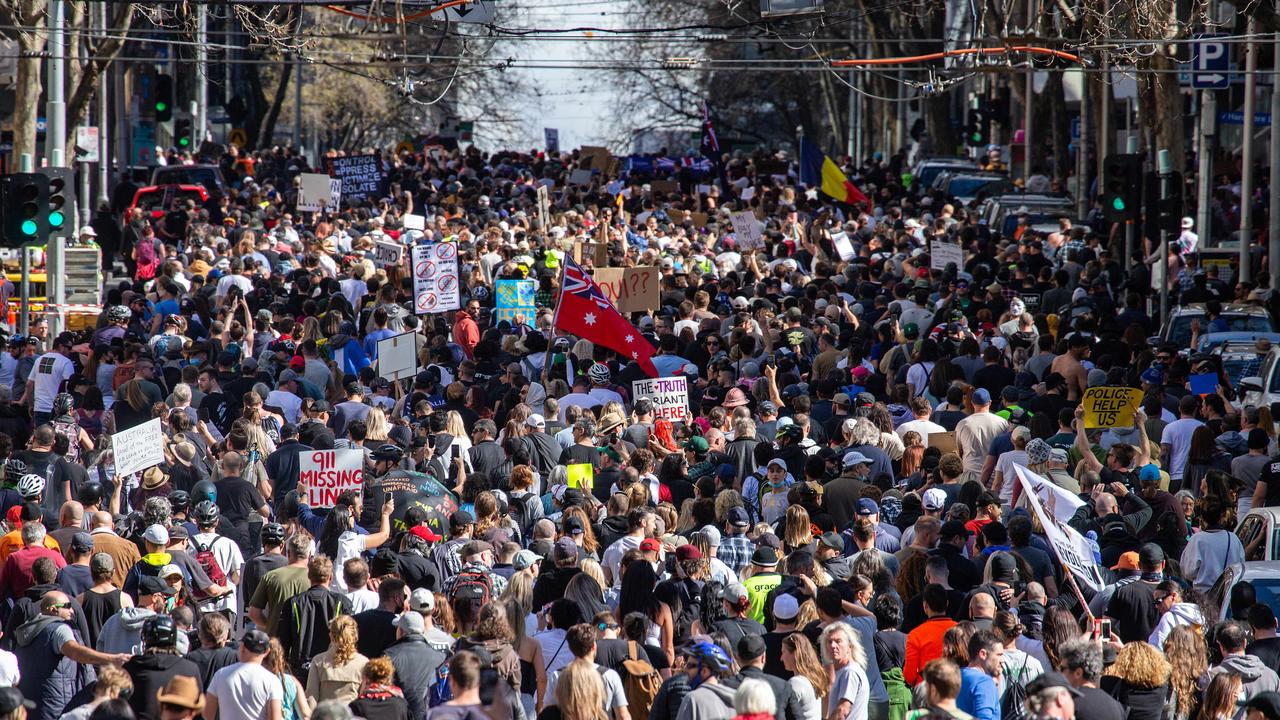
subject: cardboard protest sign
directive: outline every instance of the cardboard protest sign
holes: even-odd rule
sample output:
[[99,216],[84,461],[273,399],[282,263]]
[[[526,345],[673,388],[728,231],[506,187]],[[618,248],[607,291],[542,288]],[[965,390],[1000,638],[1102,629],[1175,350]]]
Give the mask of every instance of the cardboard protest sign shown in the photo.
[[571,172],[569,179],[569,184],[581,186],[590,185],[592,178],[592,172],[588,169],[576,169]]
[[677,181],[663,180],[653,180],[650,184],[651,191],[655,193],[660,192],[667,194],[675,193],[679,191],[679,185]]
[[296,208],[300,211],[319,211],[326,207],[333,208],[331,201],[330,182],[331,178],[327,174],[313,173],[301,173],[299,191]]
[[735,247],[739,250],[748,249],[759,249],[764,247],[763,233],[764,229],[763,225],[751,210],[731,213],[730,219],[734,230],[736,241]]
[[961,246],[957,243],[934,241],[930,243],[930,269],[945,271],[949,263],[954,263],[959,271],[964,268],[964,255]]
[[926,447],[931,447],[938,448],[941,453],[958,452],[958,446],[954,431],[930,433],[924,439]]
[[381,157],[372,154],[324,158],[329,177],[340,179],[343,197],[350,203],[362,202],[370,198],[384,194],[385,177]]
[[606,296],[621,313],[640,312],[660,306],[659,269],[654,267],[609,268],[595,268],[593,277]]
[[396,242],[391,242],[375,241],[374,256],[373,260],[376,265],[383,267],[397,265],[401,260],[403,254],[404,246]]
[[593,466],[589,463],[582,463],[580,464],[571,464],[566,466],[567,487],[572,488],[577,488],[588,492],[592,490],[593,486]]
[[403,215],[402,220],[403,226],[405,230],[418,230],[420,231],[425,229],[425,216],[411,213]]
[[133,474],[165,462],[162,437],[163,433],[160,419],[157,418],[114,434],[111,439],[116,474],[123,476]]
[[544,146],[548,154],[555,154],[559,153],[559,131],[555,128],[544,128]]
[[1015,470],[1022,485],[1024,495],[1041,523],[1047,539],[1064,567],[1072,572],[1075,577],[1093,590],[1100,590],[1104,585],[1094,559],[1092,548],[1082,535],[1066,523],[1068,518],[1051,515],[1041,503],[1033,482],[1036,475],[1024,467],[1015,465]]
[[305,491],[306,503],[313,508],[334,506],[339,495],[348,490],[358,492],[362,489],[364,452],[358,449],[336,450],[307,450],[299,452],[299,489]]
[[534,297],[536,290],[536,282],[532,280],[519,280],[501,279],[496,282],[497,300],[495,319],[496,323],[505,320],[512,323],[517,314],[523,315],[525,323],[532,323],[536,314],[536,308]]
[[648,378],[632,381],[632,402],[641,398],[648,398],[654,406],[654,419],[665,419],[673,422],[686,421],[689,417],[687,379],[683,375],[674,377]]
[[841,259],[847,262],[852,261],[856,256],[856,251],[846,232],[841,231],[832,235],[833,244]]
[[1102,386],[1086,389],[1081,405],[1085,408],[1085,428],[1096,428],[1130,427],[1133,423],[1135,411],[1139,408],[1143,395],[1140,389],[1124,387]]
[[419,335],[413,331],[380,339],[377,344],[377,369],[379,376],[394,381],[417,375],[418,363]]
[[[1019,473],[1019,477],[1025,481],[1023,487],[1025,491],[1029,489],[1031,494],[1040,502],[1042,508],[1051,516],[1065,521],[1070,519],[1085,503],[1079,496],[1035,473],[1028,471],[1024,473]],[[1027,498],[1025,502],[1029,505],[1031,498]]]
[[415,314],[425,314],[460,309],[460,297],[457,255],[457,247],[452,243],[447,242],[413,246],[412,263],[414,280]]

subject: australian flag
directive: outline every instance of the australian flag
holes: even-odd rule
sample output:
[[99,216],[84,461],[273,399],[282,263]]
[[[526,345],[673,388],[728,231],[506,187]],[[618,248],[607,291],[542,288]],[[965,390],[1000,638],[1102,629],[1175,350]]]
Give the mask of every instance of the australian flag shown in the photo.
[[713,172],[718,180],[722,193],[728,194],[728,186],[723,163],[720,145],[713,124],[708,105],[704,101],[703,112],[703,130],[700,150],[702,155],[711,162]]

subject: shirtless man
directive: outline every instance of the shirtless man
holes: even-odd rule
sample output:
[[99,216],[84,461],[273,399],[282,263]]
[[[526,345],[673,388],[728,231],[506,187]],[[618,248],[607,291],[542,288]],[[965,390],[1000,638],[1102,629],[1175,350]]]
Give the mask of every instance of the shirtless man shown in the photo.
[[1091,350],[1090,345],[1090,338],[1081,333],[1072,333],[1068,338],[1068,351],[1064,354],[1057,357],[1051,365],[1050,371],[1060,373],[1067,381],[1067,397],[1069,401],[1079,401],[1087,387],[1087,371],[1081,363],[1088,357]]

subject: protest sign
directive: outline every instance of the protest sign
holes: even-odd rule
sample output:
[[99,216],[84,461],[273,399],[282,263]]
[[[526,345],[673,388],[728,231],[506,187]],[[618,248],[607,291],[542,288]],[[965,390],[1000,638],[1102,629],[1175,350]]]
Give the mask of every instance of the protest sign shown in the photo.
[[574,185],[583,186],[590,185],[592,178],[592,172],[588,169],[576,169],[571,172],[569,179],[569,184]]
[[374,256],[374,260],[375,264],[382,267],[393,266],[399,264],[404,250],[404,246],[396,242],[391,242],[375,241]]
[[736,240],[735,248],[739,250],[748,249],[758,249],[764,247],[763,234],[763,226],[753,212],[749,211],[733,212],[730,217]]
[[667,194],[671,194],[679,192],[679,183],[671,180],[655,180],[650,183],[651,191],[655,193],[660,192]]
[[501,279],[496,281],[497,299],[495,322],[506,320],[512,323],[517,314],[522,315],[525,323],[530,325],[535,320],[536,308],[534,297],[536,290],[536,282],[532,280],[519,280]]
[[544,128],[544,145],[548,154],[559,154],[559,131],[555,128]]
[[754,198],[757,189],[753,186],[749,186],[742,189],[740,193],[740,198],[744,203]]
[[1033,486],[1033,479],[1036,475],[1024,467],[1015,464],[1015,470],[1022,485],[1024,494],[1040,522],[1046,537],[1062,565],[1081,581],[1094,591],[1100,590],[1104,585],[1094,559],[1092,548],[1082,535],[1065,522],[1070,518],[1050,515],[1040,502],[1040,498]]
[[425,314],[455,310],[460,307],[457,249],[453,243],[446,242],[413,246],[412,259],[414,279],[415,307],[415,314]]
[[419,335],[413,331],[380,339],[377,344],[377,370],[379,376],[394,381],[416,375],[418,366]]
[[384,176],[381,158],[377,155],[355,155],[325,158],[325,161],[329,176],[340,180],[343,197],[350,203],[362,202],[372,196],[381,196],[384,191]]
[[648,378],[632,381],[632,402],[641,398],[647,398],[652,402],[654,419],[663,419],[674,422],[685,421],[689,418],[687,380],[683,375],[674,377]]
[[296,207],[300,211],[319,211],[327,207],[332,208],[331,199],[330,182],[331,178],[327,174],[313,173],[301,173],[299,191]]
[[425,216],[411,213],[403,215],[402,220],[403,226],[405,230],[418,230],[420,231],[425,229]]
[[1067,522],[1085,503],[1079,496],[1035,473],[1028,471],[1018,475],[1024,482],[1024,497],[1026,504],[1030,505],[1030,498],[1025,498],[1025,492],[1028,488],[1047,513],[1053,517]]
[[924,440],[925,447],[931,447],[936,448],[943,454],[954,452],[958,452],[958,446],[956,438],[956,433],[953,431],[928,433]]
[[962,247],[957,243],[934,241],[930,243],[930,269],[946,271],[948,264],[955,263],[957,270],[964,270],[964,257]]
[[566,466],[566,483],[569,488],[577,488],[588,492],[592,490],[593,486],[593,466],[589,463],[582,463],[580,464],[571,464]]
[[856,252],[846,232],[841,231],[832,235],[832,240],[835,248],[839,254],[841,259],[847,262],[852,261],[856,256]]
[[157,418],[112,435],[111,440],[116,474],[123,476],[135,473],[163,463],[165,459],[163,449],[161,420]]
[[1134,419],[1134,415],[1141,402],[1143,394],[1140,389],[1124,387],[1102,386],[1086,389],[1081,405],[1085,408],[1085,428],[1107,428],[1132,426]]
[[356,449],[335,450],[305,450],[299,452],[299,489],[305,490],[306,504],[313,508],[328,508],[334,506],[339,495],[348,490],[359,493],[362,487],[364,450]]
[[1190,390],[1192,394],[1202,396],[1215,393],[1217,388],[1219,377],[1214,373],[1190,374],[1189,379]]
[[621,313],[640,312],[660,306],[659,269],[655,267],[605,268],[595,268],[593,277],[604,293]]

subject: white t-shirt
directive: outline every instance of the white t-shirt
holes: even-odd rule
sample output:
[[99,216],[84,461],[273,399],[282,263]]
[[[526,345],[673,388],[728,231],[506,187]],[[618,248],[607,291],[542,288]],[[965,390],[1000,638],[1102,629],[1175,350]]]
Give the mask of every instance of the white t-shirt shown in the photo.
[[267,716],[267,706],[272,701],[283,702],[284,690],[281,680],[260,664],[239,662],[216,671],[207,692],[216,697],[218,702],[219,720],[259,720]]
[[213,554],[223,572],[228,578],[227,583],[231,588],[231,592],[202,606],[207,609],[237,611],[237,584],[230,582],[230,576],[234,573],[241,573],[245,562],[240,548],[233,540],[215,533],[197,533],[191,540],[191,553],[193,558],[197,551],[197,545],[206,545]]
[[912,390],[912,396],[915,397],[922,395],[927,391],[929,377],[933,370],[935,363],[931,362],[924,362],[922,363],[914,363],[909,367],[906,378],[907,384],[911,386]]
[[379,597],[377,592],[371,590],[366,587],[358,590],[350,591],[345,595],[350,604],[350,608],[348,614],[354,615],[364,611],[376,608],[379,603]]
[[242,275],[230,274],[219,278],[215,292],[216,297],[220,298],[225,297],[231,287],[235,286],[240,288],[243,294],[248,295],[253,289],[252,282],[246,277]]
[[286,421],[290,423],[297,423],[301,411],[302,399],[290,391],[278,390],[271,390],[263,401],[265,405],[280,408]]
[[30,377],[34,386],[34,412],[51,413],[53,402],[64,382],[74,374],[74,364],[71,360],[56,352],[48,352],[38,358],[31,372]]
[[606,549],[602,558],[602,566],[610,571],[613,588],[620,588],[621,579],[620,566],[622,557],[630,550],[638,549],[643,539],[628,535],[624,535]]
[[996,465],[996,471],[1002,473],[1002,485],[999,493],[1002,505],[1008,507],[1012,505],[1012,495],[1014,486],[1019,482],[1014,468],[1014,464],[1026,466],[1030,463],[1026,452],[1022,450],[1013,450],[999,454]]
[[852,706],[846,720],[868,720],[869,690],[869,684],[864,670],[853,662],[836,671],[833,685],[828,696],[827,711],[828,716],[832,715],[839,706],[841,702],[846,700],[850,702]]
[[335,590],[344,594],[349,590],[342,572],[343,565],[346,561],[359,556],[366,548],[366,535],[359,534],[349,530],[341,534],[338,541],[337,557],[333,559],[334,575],[331,586]]
[[1161,445],[1170,445],[1170,463],[1169,472],[1171,480],[1181,480],[1189,453],[1191,438],[1196,429],[1204,424],[1200,421],[1190,418],[1181,418],[1165,426],[1160,440]]
[[920,434],[924,447],[928,448],[928,437],[930,433],[937,433],[946,432],[946,428],[928,419],[915,419],[904,423],[895,430],[899,437],[904,437],[907,432],[914,431]]

